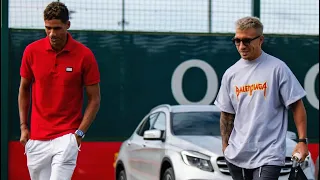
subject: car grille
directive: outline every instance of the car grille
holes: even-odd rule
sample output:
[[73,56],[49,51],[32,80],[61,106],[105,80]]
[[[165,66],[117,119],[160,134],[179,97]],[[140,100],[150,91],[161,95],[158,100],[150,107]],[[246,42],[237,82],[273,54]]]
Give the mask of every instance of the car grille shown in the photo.
[[[216,162],[220,172],[227,175],[230,175],[229,169],[228,168],[224,157],[218,157]],[[286,157],[285,160],[285,165],[281,170],[280,175],[285,175],[289,174],[291,169],[292,165],[291,157]]]

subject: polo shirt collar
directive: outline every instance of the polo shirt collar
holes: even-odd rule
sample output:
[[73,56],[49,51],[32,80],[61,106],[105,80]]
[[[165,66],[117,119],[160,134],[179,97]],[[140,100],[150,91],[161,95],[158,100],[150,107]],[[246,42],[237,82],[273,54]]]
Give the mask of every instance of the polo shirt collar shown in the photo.
[[[74,40],[69,32],[67,34],[67,42],[65,46],[61,51],[61,52],[64,51],[68,51],[68,52],[72,50],[74,42]],[[54,51],[51,46],[49,37],[47,35],[46,39],[46,43],[45,47],[47,51]]]

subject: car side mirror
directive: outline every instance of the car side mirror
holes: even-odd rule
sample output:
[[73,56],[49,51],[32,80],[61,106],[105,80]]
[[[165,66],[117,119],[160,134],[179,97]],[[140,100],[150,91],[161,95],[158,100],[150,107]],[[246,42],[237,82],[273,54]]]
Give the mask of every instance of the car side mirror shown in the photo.
[[287,131],[287,135],[286,135],[289,139],[296,140],[297,138],[297,137],[296,133],[295,133],[291,131]]
[[154,130],[149,130],[145,131],[143,136],[144,140],[163,140],[162,135],[162,134],[161,130],[153,129]]

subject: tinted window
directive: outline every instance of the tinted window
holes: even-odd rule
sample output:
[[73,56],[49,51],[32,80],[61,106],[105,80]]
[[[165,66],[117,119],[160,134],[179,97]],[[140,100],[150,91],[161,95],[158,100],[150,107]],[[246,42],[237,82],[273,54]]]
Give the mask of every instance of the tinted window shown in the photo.
[[154,123],[157,117],[158,113],[153,113],[155,114],[152,114],[148,117],[147,118],[138,130],[137,133],[138,135],[143,136],[144,132],[145,131],[151,129],[151,127]]
[[161,112],[161,114],[160,112],[155,123],[152,129],[156,129],[160,130],[165,131],[166,127],[165,129],[166,122],[166,118],[165,113]]
[[199,135],[216,136],[220,136],[220,112],[181,112],[177,113],[173,113],[172,116],[172,124],[171,122],[173,134],[178,135]]

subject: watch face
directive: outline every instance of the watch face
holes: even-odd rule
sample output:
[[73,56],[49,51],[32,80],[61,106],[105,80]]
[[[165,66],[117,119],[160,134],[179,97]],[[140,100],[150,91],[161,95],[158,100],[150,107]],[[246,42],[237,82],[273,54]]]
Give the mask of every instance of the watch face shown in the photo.
[[77,130],[76,133],[78,136],[83,136],[85,134],[81,131]]

